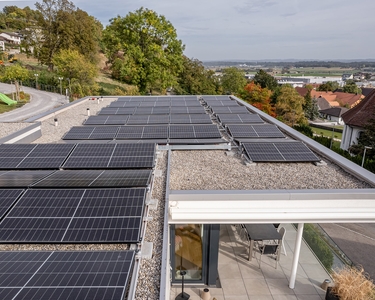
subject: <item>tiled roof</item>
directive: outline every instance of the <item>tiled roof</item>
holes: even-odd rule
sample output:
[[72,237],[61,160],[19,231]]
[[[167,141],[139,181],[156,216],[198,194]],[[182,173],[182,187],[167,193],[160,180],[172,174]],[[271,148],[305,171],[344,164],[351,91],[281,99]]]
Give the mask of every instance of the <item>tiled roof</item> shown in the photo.
[[361,127],[363,128],[364,126],[370,119],[375,118],[375,89],[367,96],[357,105],[342,115],[342,117],[346,125],[350,125],[354,126]]
[[303,97],[307,94],[308,90],[307,88],[301,87],[297,87],[295,88],[296,90],[299,94],[299,95]]
[[317,99],[317,103],[319,110],[323,110],[331,108],[331,106],[329,102],[324,98],[322,97],[318,97],[320,98],[315,98]]
[[339,107],[332,107],[334,108],[323,109],[325,110],[320,110],[319,112],[324,114],[336,117],[340,117],[343,113],[347,112],[348,110],[347,108]]
[[337,96],[336,100],[343,106],[347,105],[348,106],[352,108],[353,107],[359,103],[360,100],[361,102],[362,95],[358,94],[347,93],[341,92],[334,92],[334,96],[335,94]]
[[312,90],[311,92],[311,96],[317,98],[322,97],[326,99],[332,107],[333,106],[340,106],[340,105],[337,101],[337,96],[332,93],[333,92],[328,92]]
[[366,97],[366,96],[374,90],[374,88],[361,88],[362,92],[362,95]]

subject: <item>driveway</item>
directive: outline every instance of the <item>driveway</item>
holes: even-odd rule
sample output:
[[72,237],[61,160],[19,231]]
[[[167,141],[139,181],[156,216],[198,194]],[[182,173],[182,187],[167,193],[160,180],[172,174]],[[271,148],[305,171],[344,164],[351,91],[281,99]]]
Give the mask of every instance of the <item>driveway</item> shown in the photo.
[[[64,95],[42,91],[27,87],[22,87],[22,89],[25,93],[30,94],[30,102],[26,104],[22,107],[2,114],[0,114],[0,122],[20,122],[31,117],[42,113],[67,103]],[[15,91],[14,85],[0,83],[0,92],[3,93],[8,94]]]

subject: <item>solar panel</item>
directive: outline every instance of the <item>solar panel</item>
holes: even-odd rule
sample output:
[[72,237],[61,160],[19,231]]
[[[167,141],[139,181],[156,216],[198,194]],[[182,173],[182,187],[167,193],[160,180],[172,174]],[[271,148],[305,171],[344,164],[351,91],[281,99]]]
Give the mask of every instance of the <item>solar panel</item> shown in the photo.
[[170,139],[202,139],[217,138],[221,138],[221,136],[217,126],[212,124],[213,125],[170,125]]
[[15,251],[7,252],[5,251],[0,253],[0,265],[3,266],[0,270],[0,278],[2,278],[0,285],[0,291],[1,299],[12,299],[16,300],[27,299],[42,299],[71,300],[75,299],[90,300],[122,300],[128,287],[133,266],[135,254],[134,251],[86,251],[82,252],[72,251],[66,251],[62,252],[54,251]]
[[24,191],[21,189],[0,189],[0,216],[1,220],[4,216],[4,215],[10,208],[15,202],[22,193]]
[[260,117],[258,114],[249,114],[251,113],[243,114],[221,114],[221,113],[217,115],[219,119],[222,124],[232,124],[251,123],[264,123],[264,122]]
[[[35,145],[25,144],[15,144],[10,147],[3,147],[3,155],[13,155],[13,157],[0,157],[0,168],[7,169],[54,169],[59,168],[71,150],[73,149],[74,145],[64,144],[39,144]],[[11,153],[6,153],[4,149],[6,149],[14,151]],[[15,157],[16,154],[20,157]]]
[[270,138],[284,138],[285,136],[278,128],[277,126],[269,124],[257,125],[240,125],[228,124],[227,126],[229,134],[234,138]]
[[127,115],[101,115],[97,116],[90,116],[84,123],[84,125],[125,125],[127,121],[128,117]]
[[130,115],[134,114],[134,113],[136,109],[135,107],[123,108],[112,108],[108,107],[110,108],[104,108],[97,114],[100,115]]
[[10,157],[8,158],[17,157],[24,157],[28,155],[36,146],[35,144],[0,144],[0,157]]
[[142,139],[167,139],[168,137],[168,127],[166,126],[145,126],[142,137]]
[[95,127],[83,126],[79,126],[81,127],[74,126],[64,135],[62,139],[65,140],[71,140],[84,139],[88,139],[93,131]]
[[95,127],[92,133],[90,134],[89,139],[114,139],[117,133],[118,129],[118,127],[116,126],[107,126],[103,127]]
[[[142,144],[114,144],[78,144],[63,166],[63,168],[70,169],[79,169],[88,168],[92,169],[111,168],[117,168],[121,169],[132,168],[152,168],[154,165],[155,157],[155,151],[156,147],[155,144],[146,143]],[[128,128],[126,126],[121,128]]]
[[213,108],[213,112],[217,114],[221,113],[228,114],[228,113],[233,114],[237,114],[250,113],[245,106],[233,106],[229,107],[217,107]]
[[148,124],[168,124],[169,122],[169,115],[150,115],[149,117]]
[[170,139],[194,139],[195,137],[194,129],[193,126],[183,125],[170,125],[170,133],[169,135]]
[[142,188],[122,189],[92,189],[88,190],[68,189],[53,189],[49,190],[35,189],[27,190],[25,193],[0,224],[0,242],[7,243],[12,242],[69,242],[76,243],[117,242],[131,243],[138,242],[140,238],[141,219],[143,214],[146,189]]
[[120,127],[116,137],[116,139],[141,139],[143,134],[144,126],[123,126],[121,127]]
[[245,152],[251,161],[259,161],[268,162],[272,161],[283,162],[302,162],[319,161],[320,159],[309,149],[301,142],[294,141],[296,142],[289,142],[267,143],[243,143],[243,145]]
[[0,174],[0,187],[27,187],[32,184],[40,180],[48,175],[52,173],[52,171],[8,171]]

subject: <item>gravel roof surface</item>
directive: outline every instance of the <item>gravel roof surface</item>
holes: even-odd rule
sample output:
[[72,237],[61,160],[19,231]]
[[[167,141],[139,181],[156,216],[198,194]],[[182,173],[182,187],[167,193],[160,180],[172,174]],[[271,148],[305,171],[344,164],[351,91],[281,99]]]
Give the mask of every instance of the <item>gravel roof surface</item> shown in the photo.
[[327,161],[327,166],[316,166],[311,163],[259,163],[247,166],[243,162],[242,158],[237,153],[231,152],[231,155],[227,155],[225,151],[220,150],[210,151],[172,151],[172,158],[170,188],[172,190],[243,190],[286,189],[342,189],[371,188],[371,186],[361,181],[347,173],[337,166]]
[[6,137],[7,136],[22,129],[27,127],[31,125],[30,123],[0,123],[0,138]]

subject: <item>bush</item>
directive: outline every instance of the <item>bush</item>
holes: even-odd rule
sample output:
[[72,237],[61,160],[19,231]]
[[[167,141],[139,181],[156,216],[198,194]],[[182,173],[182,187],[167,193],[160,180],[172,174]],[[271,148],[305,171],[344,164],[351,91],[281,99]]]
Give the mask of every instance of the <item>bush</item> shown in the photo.
[[301,124],[293,126],[294,129],[298,131],[311,138],[313,137],[313,131],[309,125]]
[[304,228],[303,237],[312,250],[326,269],[331,270],[333,263],[333,254],[331,249],[328,245],[323,239],[321,233],[317,231],[313,225],[309,224],[305,224]]
[[372,281],[369,277],[364,271],[362,267],[358,268],[346,267],[338,271],[335,271],[331,274],[334,281],[334,285],[331,291],[335,294],[338,295],[340,300],[366,300],[375,299],[375,287]]

